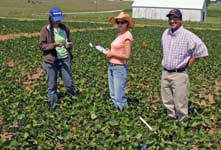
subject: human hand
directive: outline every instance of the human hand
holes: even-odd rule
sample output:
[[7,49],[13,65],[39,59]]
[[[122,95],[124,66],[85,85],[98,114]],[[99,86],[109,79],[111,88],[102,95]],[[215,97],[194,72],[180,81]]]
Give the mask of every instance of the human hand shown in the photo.
[[56,42],[52,44],[56,47],[61,47],[63,45],[61,43],[57,42]]
[[109,48],[106,48],[106,50],[105,54],[107,58],[108,58],[112,57],[111,52]]

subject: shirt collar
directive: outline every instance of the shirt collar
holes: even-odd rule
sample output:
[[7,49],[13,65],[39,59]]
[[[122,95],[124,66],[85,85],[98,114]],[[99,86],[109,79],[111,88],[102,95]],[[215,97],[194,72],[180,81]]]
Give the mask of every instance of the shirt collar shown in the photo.
[[182,33],[183,27],[182,25],[179,29],[174,32],[172,32],[172,28],[169,28],[168,34],[172,36],[177,36],[181,31]]

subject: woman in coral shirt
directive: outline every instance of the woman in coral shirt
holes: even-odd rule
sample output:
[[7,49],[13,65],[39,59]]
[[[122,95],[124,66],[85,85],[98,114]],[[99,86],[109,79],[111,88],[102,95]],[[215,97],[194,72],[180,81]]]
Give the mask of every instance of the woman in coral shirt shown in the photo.
[[110,21],[113,25],[117,25],[119,32],[116,38],[111,44],[111,49],[107,49],[106,57],[107,57],[109,61],[108,74],[109,90],[110,96],[116,108],[120,109],[121,111],[124,107],[128,106],[127,100],[125,95],[126,87],[128,72],[128,67],[127,63],[130,57],[131,53],[133,38],[133,37],[129,29],[134,27],[134,21],[130,18],[128,14],[124,12],[121,12],[117,17],[111,17]]

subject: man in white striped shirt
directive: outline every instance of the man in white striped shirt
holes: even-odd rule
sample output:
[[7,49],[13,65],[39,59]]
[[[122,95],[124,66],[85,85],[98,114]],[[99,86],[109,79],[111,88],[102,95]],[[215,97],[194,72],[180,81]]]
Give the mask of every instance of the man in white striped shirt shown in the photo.
[[162,61],[163,70],[161,82],[161,94],[162,100],[164,105],[167,110],[168,116],[172,119],[180,121],[186,120],[188,116],[188,107],[189,87],[189,83],[188,68],[194,63],[200,59],[198,58],[208,57],[208,52],[207,48],[203,42],[196,35],[189,31],[185,29],[182,25],[182,12],[178,9],[172,9],[167,16],[169,20],[170,28],[166,29],[163,34],[162,38],[163,60]]

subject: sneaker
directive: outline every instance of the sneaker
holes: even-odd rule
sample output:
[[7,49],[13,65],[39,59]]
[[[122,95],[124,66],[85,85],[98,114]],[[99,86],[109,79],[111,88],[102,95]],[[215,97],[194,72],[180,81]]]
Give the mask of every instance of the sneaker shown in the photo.
[[188,118],[187,116],[184,116],[180,118],[177,120],[180,122],[185,122],[189,119]]
[[48,106],[50,110],[51,111],[55,110],[56,104],[57,103],[53,102],[49,101],[48,104]]
[[80,93],[78,89],[76,89],[75,92],[76,93],[72,96],[78,96]]
[[176,117],[172,116],[168,116],[169,121],[175,122],[178,121]]

